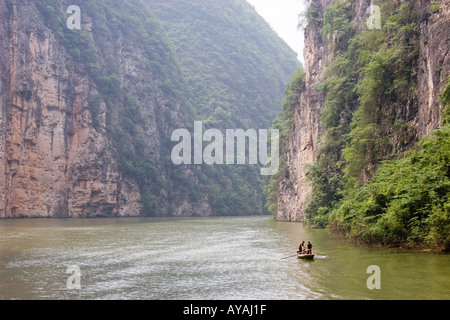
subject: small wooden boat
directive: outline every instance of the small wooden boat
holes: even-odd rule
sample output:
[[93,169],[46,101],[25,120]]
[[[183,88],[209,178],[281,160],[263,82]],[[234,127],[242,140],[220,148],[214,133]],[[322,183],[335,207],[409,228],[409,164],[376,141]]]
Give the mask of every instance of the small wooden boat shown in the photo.
[[310,259],[308,260],[314,259],[315,255],[315,254],[299,253],[297,253],[298,260],[299,259]]

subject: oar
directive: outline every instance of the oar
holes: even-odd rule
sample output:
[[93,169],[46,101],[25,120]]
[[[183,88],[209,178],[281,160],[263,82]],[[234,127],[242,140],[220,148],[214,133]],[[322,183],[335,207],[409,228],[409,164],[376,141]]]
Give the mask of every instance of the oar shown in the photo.
[[294,255],[293,255],[280,259],[282,260],[287,259],[298,255],[296,254]]
[[324,254],[318,252],[314,252],[312,253],[320,255],[325,256]]

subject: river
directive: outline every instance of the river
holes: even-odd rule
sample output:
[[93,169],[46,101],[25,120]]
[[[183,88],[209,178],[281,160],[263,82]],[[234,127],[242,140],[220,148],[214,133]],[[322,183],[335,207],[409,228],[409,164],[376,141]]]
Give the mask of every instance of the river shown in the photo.
[[[0,220],[0,299],[88,299],[211,300],[264,300],[397,299],[450,299],[450,255],[394,249],[378,249],[359,247],[331,237],[325,230],[309,228],[297,223],[276,222],[270,217],[218,217],[214,218],[134,218],[112,219],[46,219]],[[284,258],[294,254],[301,240],[311,241],[319,255],[312,261]],[[380,289],[369,290],[367,284],[367,267],[378,266]],[[80,290],[72,287],[76,275],[80,281]],[[66,273],[74,265],[79,271]]]

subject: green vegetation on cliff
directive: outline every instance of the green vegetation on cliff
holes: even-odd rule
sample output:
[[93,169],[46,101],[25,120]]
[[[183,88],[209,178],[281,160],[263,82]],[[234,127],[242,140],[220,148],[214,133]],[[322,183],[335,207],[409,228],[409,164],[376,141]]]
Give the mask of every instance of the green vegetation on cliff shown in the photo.
[[332,210],[328,218],[330,230],[345,232],[349,236],[364,243],[413,247],[432,246],[439,249],[450,249],[450,126],[446,125],[437,131],[431,136],[424,138],[415,149],[405,154],[403,159],[388,161],[382,164],[372,179],[362,187],[347,190],[343,198]]
[[[150,216],[172,215],[175,210],[186,206],[185,214],[240,215],[265,213],[261,178],[255,166],[176,166],[171,162],[171,150],[174,145],[170,140],[173,131],[182,127],[192,131],[194,120],[203,120],[206,128],[229,129],[267,129],[280,109],[284,88],[291,74],[299,65],[296,55],[244,0],[221,1],[190,1],[74,0],[69,3],[59,0],[42,0],[35,3],[49,28],[67,52],[72,61],[72,68],[87,74],[92,83],[92,92],[82,104],[90,110],[94,130],[109,137],[123,177],[135,181],[139,186],[143,208],[142,214]],[[66,26],[68,5],[78,5],[82,11],[82,30],[69,30]]]
[[[332,230],[344,232],[348,236],[364,243],[413,247],[422,246],[431,246],[442,249],[450,249],[450,213],[450,126],[445,126],[419,143],[410,151],[406,151],[415,145],[416,132],[411,122],[417,108],[417,80],[419,41],[417,17],[414,4],[408,2],[396,7],[393,1],[379,1],[386,20],[382,30],[366,30],[355,35],[348,42],[348,46],[328,69],[323,89],[326,94],[325,124],[327,135],[320,159],[312,174],[314,190],[313,201],[308,210],[312,218],[320,224],[327,225]],[[335,105],[351,111],[331,110]],[[334,184],[330,193],[322,191]],[[340,159],[335,159],[335,152],[341,155]],[[330,179],[316,179],[322,175]]]
[[[313,197],[307,211],[310,218],[318,214],[325,215],[342,198],[344,190],[356,188],[368,181],[380,162],[387,159],[392,155],[410,148],[414,142],[415,133],[406,116],[407,110],[416,108],[417,94],[417,82],[416,75],[418,52],[418,32],[414,7],[408,3],[401,5],[398,9],[391,7],[389,1],[384,1],[383,12],[391,12],[382,30],[365,30],[357,34],[350,15],[351,2],[341,0],[334,5],[326,8],[323,35],[325,39],[332,39],[326,35],[340,29],[355,35],[349,38],[343,36],[334,41],[334,49],[337,56],[325,72],[324,81],[320,87],[325,97],[325,107],[322,113],[322,122],[326,132],[317,161],[309,174],[313,182]],[[399,109],[406,110],[399,114]]]
[[[189,121],[193,121],[193,113],[189,98],[189,90],[174,53],[157,20],[147,7],[132,1],[73,1],[70,5],[78,5],[82,10],[83,24],[88,16],[92,23],[91,29],[69,30],[66,26],[67,16],[59,0],[44,0],[36,3],[46,22],[74,61],[74,68],[83,67],[99,92],[88,97],[88,107],[91,112],[93,128],[108,135],[114,147],[119,164],[119,168],[124,177],[135,180],[140,188],[144,215],[156,215],[165,214],[164,210],[167,199],[161,198],[161,190],[168,174],[176,176],[177,169],[169,165],[170,144],[161,143],[161,150],[151,150],[144,131],[149,122],[144,118],[148,115],[147,104],[156,104],[155,112],[151,115],[156,118],[157,130],[169,136],[169,132]],[[124,38],[133,45],[134,49],[142,52],[142,63],[141,78],[124,74],[120,67],[119,55],[114,54],[113,39]],[[184,110],[183,117],[174,120],[168,111],[171,105],[180,104]],[[106,104],[106,126],[101,128],[99,116],[102,102]],[[163,92],[167,101],[154,101],[158,92]],[[148,79],[159,78],[152,83],[135,83],[145,78]],[[164,163],[155,158],[161,152]],[[156,174],[161,168],[165,174]],[[178,171],[179,177],[184,175]]]
[[[351,238],[365,243],[413,247],[430,246],[441,249],[450,249],[450,167],[449,84],[443,88],[440,98],[441,105],[447,106],[443,113],[443,126],[432,135],[419,142],[413,121],[418,111],[419,28],[415,3],[381,0],[376,3],[381,9],[383,24],[381,30],[375,29],[358,31],[354,18],[355,2],[347,0],[339,0],[325,8],[322,24],[321,35],[334,59],[326,68],[323,82],[316,88],[324,95],[324,107],[321,118],[324,131],[317,160],[307,173],[312,183],[313,193],[305,212],[311,222],[344,234]],[[272,181],[267,190],[269,199],[276,197],[276,182]],[[307,15],[317,21],[316,9],[312,3]],[[276,210],[276,206],[271,204],[270,211]]]

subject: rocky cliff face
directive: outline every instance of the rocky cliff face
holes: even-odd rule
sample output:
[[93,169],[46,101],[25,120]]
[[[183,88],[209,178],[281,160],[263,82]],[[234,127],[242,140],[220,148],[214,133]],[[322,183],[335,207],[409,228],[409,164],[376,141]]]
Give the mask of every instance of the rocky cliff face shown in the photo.
[[[323,39],[321,32],[326,7],[335,3],[335,0],[319,0],[311,2],[315,8],[305,30],[305,56],[306,90],[302,93],[295,111],[290,135],[285,142],[287,153],[287,174],[279,180],[278,197],[278,208],[276,214],[277,220],[302,221],[306,219],[305,211],[311,196],[312,189],[307,174],[310,165],[315,163],[324,133],[321,124],[320,116],[324,108],[324,97],[316,88],[324,79],[324,72],[326,68],[337,56],[339,52],[331,48]],[[413,101],[398,112],[407,114],[407,119],[417,130],[417,141],[440,126],[442,108],[438,101],[439,92],[446,82],[450,71],[449,51],[450,35],[450,0],[439,0],[439,10],[434,11],[430,10],[431,1],[414,1],[417,10],[420,29],[420,43],[418,85],[418,101]],[[352,6],[352,18],[357,30],[363,30],[367,28],[366,21],[369,16],[367,10],[373,1],[367,0],[356,0]],[[393,145],[394,152],[405,151]],[[398,5],[404,1],[397,1]],[[418,104],[417,108],[411,107]]]
[[124,179],[118,171],[118,164],[109,140],[104,132],[98,132],[92,125],[92,118],[87,106],[87,97],[96,91],[92,81],[68,55],[53,33],[47,28],[32,1],[16,1],[8,2],[1,0],[0,5],[0,68],[1,72],[0,91],[1,106],[0,121],[0,217],[56,217],[117,216],[134,216],[140,213],[140,193],[135,182]]
[[305,47],[304,52],[305,66],[305,80],[306,90],[301,94],[298,106],[294,112],[294,119],[291,133],[286,142],[288,175],[281,179],[278,195],[278,208],[276,216],[276,220],[299,221],[305,220],[305,208],[311,193],[311,187],[306,175],[309,166],[316,161],[320,145],[321,125],[320,116],[324,106],[324,97],[315,88],[322,80],[324,71],[328,62],[333,58],[328,51],[328,46],[323,40],[320,32],[323,26],[324,8],[334,2],[331,0],[324,0],[313,3],[317,9],[314,18],[310,20],[305,31]]
[[419,111],[417,117],[417,125],[419,138],[432,133],[440,124],[442,120],[441,116],[443,109],[439,104],[438,99],[440,91],[445,84],[450,71],[450,0],[445,0],[435,1],[438,7],[434,10],[430,8],[432,1],[419,0],[418,3],[418,16],[420,28],[420,43],[419,76],[418,80],[419,90]]
[[[85,46],[92,46],[91,63],[96,63],[99,70],[111,70],[111,64],[116,64],[114,72],[121,87],[116,86],[106,94],[102,95],[98,83],[86,67],[87,62],[68,52],[68,46],[45,20],[54,16],[43,17],[42,12],[32,1],[11,1],[1,0],[0,5],[0,67],[1,71],[0,92],[1,105],[0,130],[0,218],[21,217],[87,217],[136,216],[141,215],[145,200],[141,198],[143,193],[136,179],[125,175],[126,170],[119,168],[124,163],[119,153],[137,152],[153,159],[158,167],[154,171],[160,169],[164,151],[162,146],[170,132],[169,119],[187,124],[188,110],[176,98],[167,96],[158,86],[162,82],[155,73],[141,66],[148,58],[140,46],[118,31],[113,38],[110,31],[95,35],[97,41],[86,42]],[[208,204],[194,204],[174,186],[173,193],[179,195],[172,205],[183,210],[173,210],[174,214],[187,215],[195,211],[205,215],[212,214]],[[123,115],[132,104],[134,108],[130,117],[140,118],[138,123],[129,125],[134,134],[133,139],[141,143],[138,149],[126,140],[120,145],[127,150],[118,150],[117,136],[127,139],[120,130],[124,127]],[[86,11],[82,20],[82,31],[74,30],[80,38],[91,32],[92,18]],[[100,9],[97,19],[106,21],[106,17]],[[168,183],[161,191],[162,195],[173,185]],[[159,179],[164,179],[167,173],[161,170]],[[137,111],[136,103],[146,107]],[[72,4],[63,2],[61,6],[65,8]],[[167,60],[171,59],[171,52],[167,51]],[[53,10],[50,6],[43,7],[47,10]],[[92,58],[94,54],[98,57],[97,61]],[[78,52],[87,49],[79,47]],[[92,105],[95,99],[95,113]],[[139,96],[135,101],[131,96]]]

